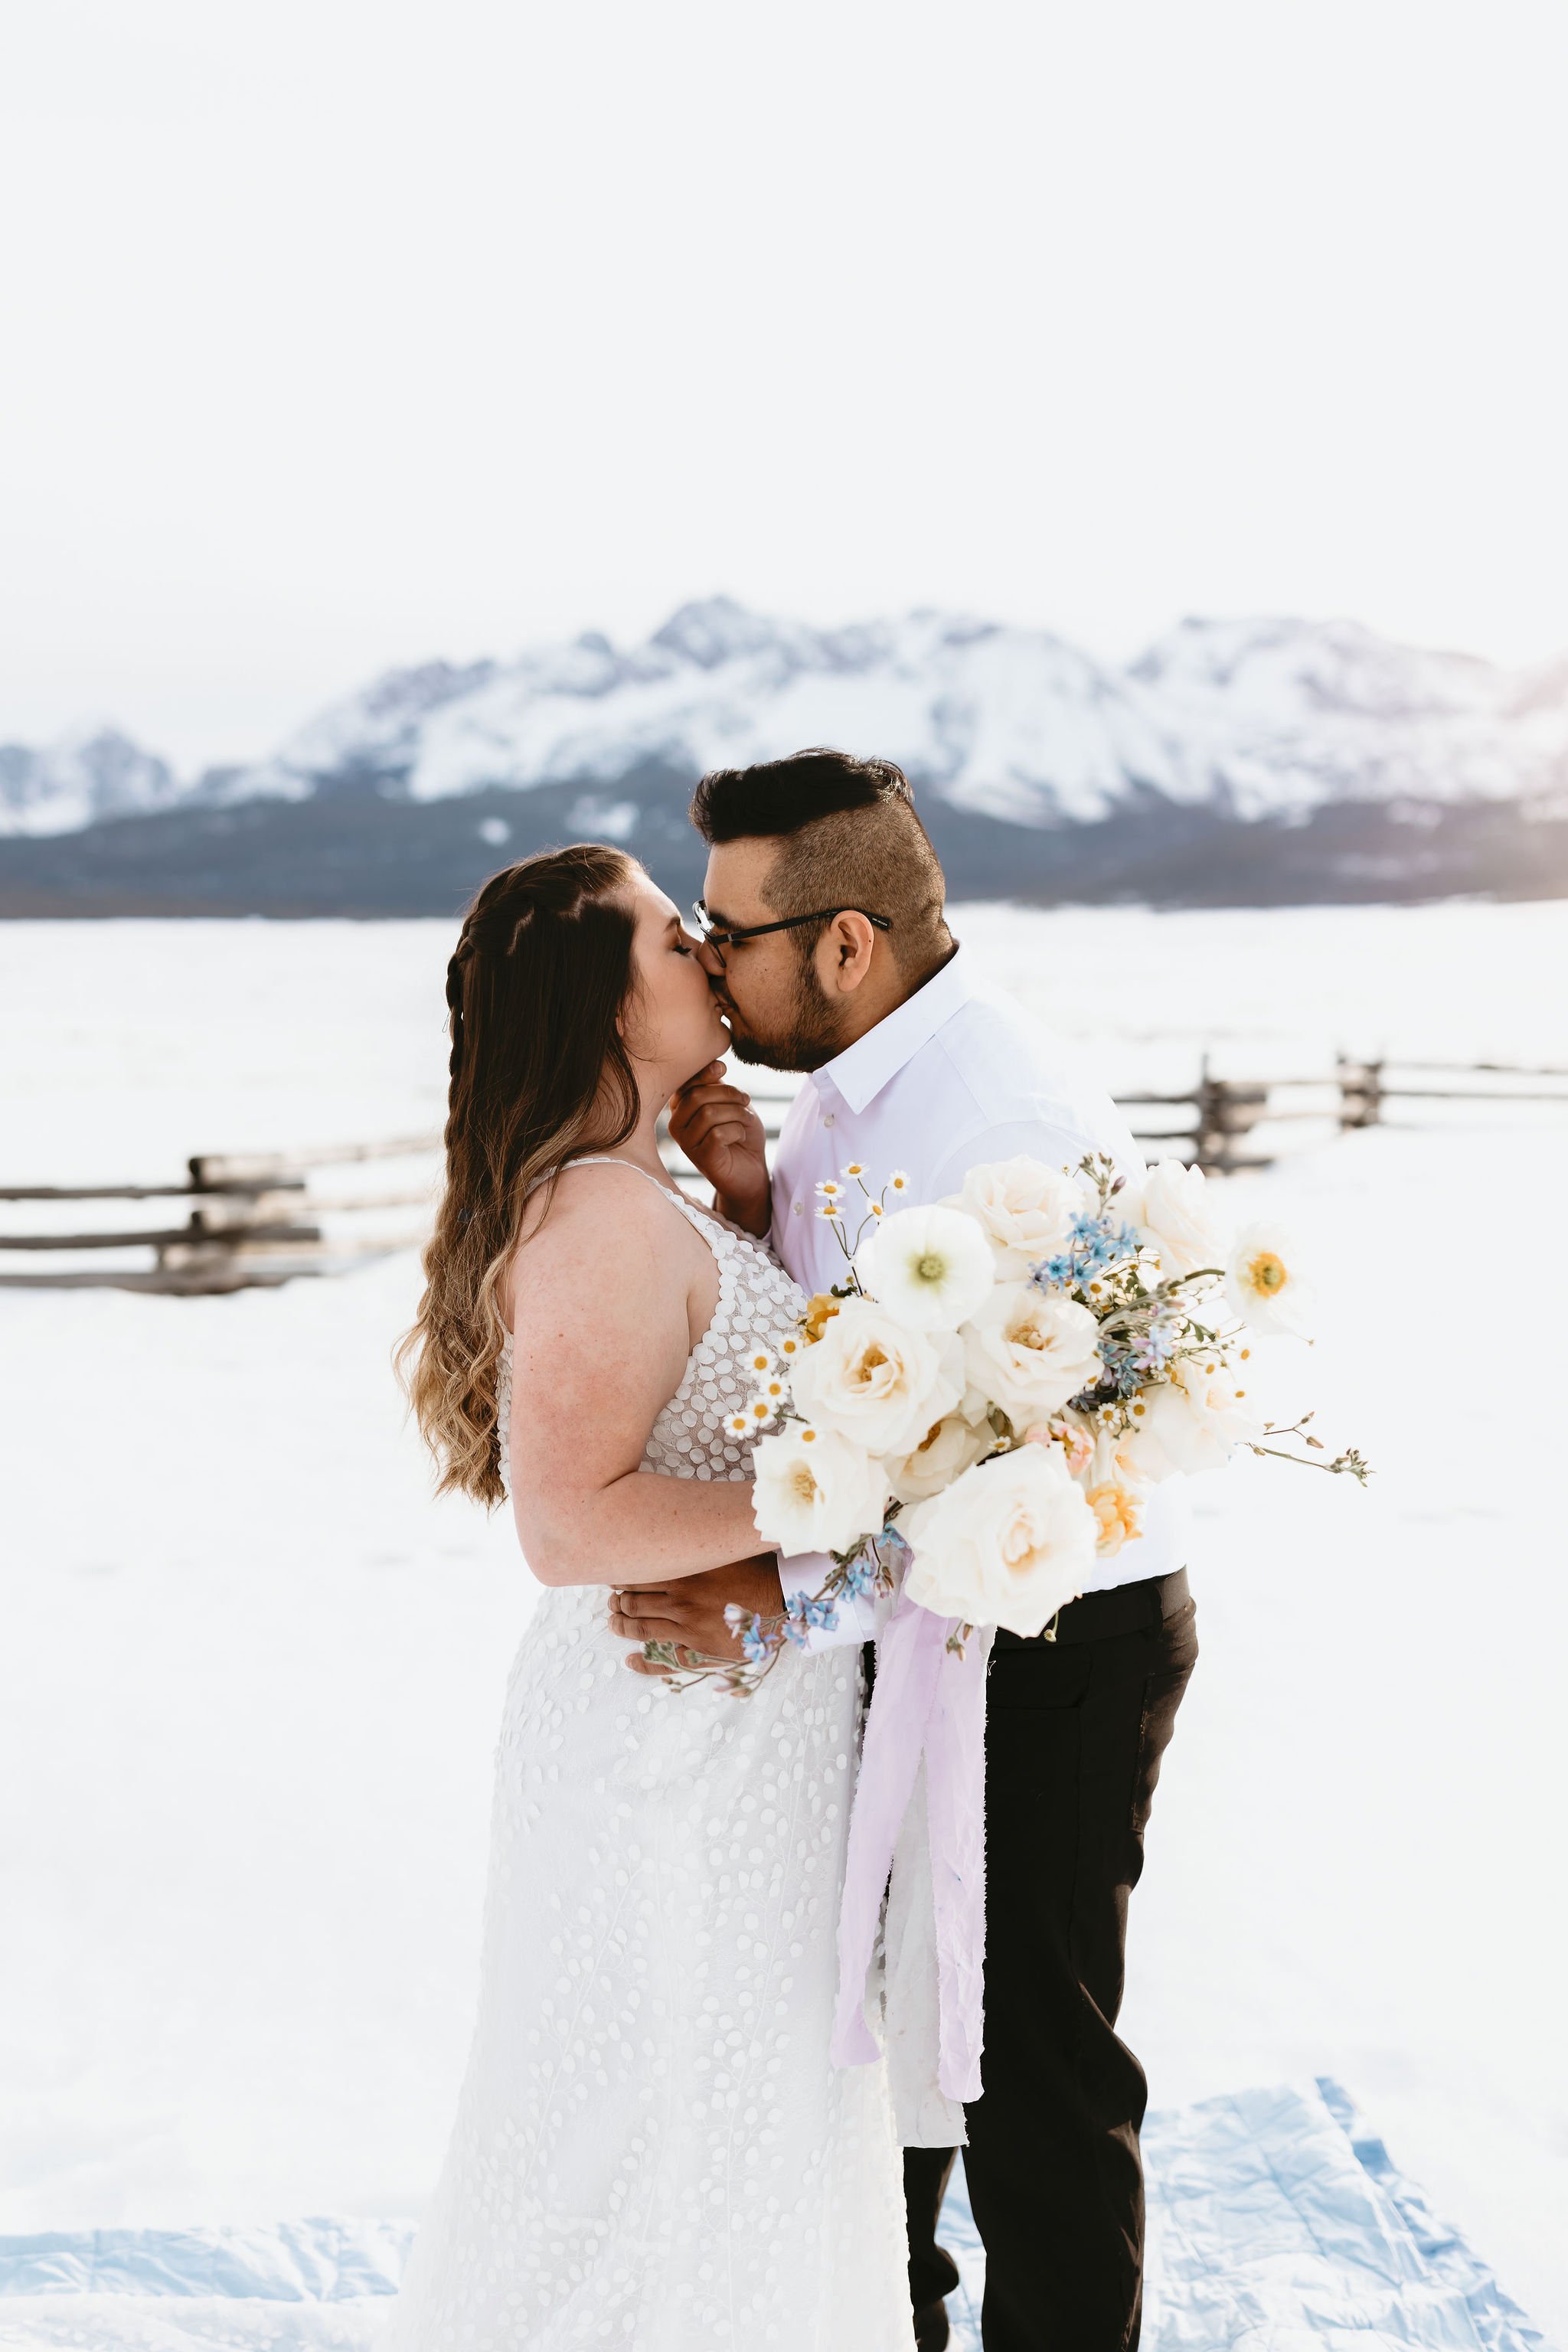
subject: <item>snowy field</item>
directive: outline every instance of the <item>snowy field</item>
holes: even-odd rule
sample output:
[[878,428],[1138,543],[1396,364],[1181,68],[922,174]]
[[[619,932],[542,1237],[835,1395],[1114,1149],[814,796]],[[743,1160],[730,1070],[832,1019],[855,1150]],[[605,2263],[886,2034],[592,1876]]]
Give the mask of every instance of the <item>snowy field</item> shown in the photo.
[[[532,1590],[507,1521],[434,1501],[386,1362],[416,1294],[408,1254],[348,1278],[208,1300],[0,1290],[0,2231],[416,2213],[439,2160],[470,2026],[493,1731]],[[1568,2340],[1568,2038],[1563,2018],[1562,1664],[1568,1643],[1560,1474],[1568,1255],[1555,1244],[1568,1111],[1520,1107],[1460,1115],[1410,1106],[1395,1129],[1306,1145],[1233,1190],[1296,1224],[1321,1262],[1328,1299],[1308,1379],[1326,1436],[1360,1444],[1379,1470],[1371,1490],[1256,1462],[1196,1486],[1201,1662],[1162,1780],[1133,1916],[1125,2026],[1162,2110],[1245,2087],[1331,2075],[1548,2334]],[[188,1151],[411,1132],[438,1122],[446,1077],[440,988],[449,926],[244,923],[0,925],[0,1178],[16,1182],[175,1178]],[[1568,905],[1192,914],[971,909],[955,924],[969,947],[1123,1087],[1185,1084],[1205,1045],[1231,1076],[1326,1070],[1335,1051],[1568,1064]]]

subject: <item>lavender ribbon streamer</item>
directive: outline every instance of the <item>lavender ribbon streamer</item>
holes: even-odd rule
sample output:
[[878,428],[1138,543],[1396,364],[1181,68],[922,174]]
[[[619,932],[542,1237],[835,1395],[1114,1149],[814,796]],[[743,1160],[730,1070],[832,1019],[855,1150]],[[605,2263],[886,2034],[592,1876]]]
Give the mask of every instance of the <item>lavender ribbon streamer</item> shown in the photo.
[[879,1639],[876,1677],[850,1823],[838,1936],[839,1981],[831,2055],[839,2066],[868,2063],[880,2054],[864,2015],[866,1982],[894,1850],[923,1754],[926,1761],[928,1822],[938,1964],[939,2084],[945,2096],[963,2103],[980,2096],[984,2021],[985,1669],[989,1643],[974,1635],[962,1658],[946,1651],[958,1620],[936,1617],[901,1594]]

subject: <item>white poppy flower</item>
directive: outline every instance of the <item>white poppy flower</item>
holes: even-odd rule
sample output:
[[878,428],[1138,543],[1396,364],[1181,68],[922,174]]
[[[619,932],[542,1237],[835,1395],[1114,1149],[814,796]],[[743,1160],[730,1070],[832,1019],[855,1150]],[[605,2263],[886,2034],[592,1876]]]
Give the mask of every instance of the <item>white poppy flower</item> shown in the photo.
[[918,1444],[902,1456],[887,1459],[883,1464],[895,1496],[905,1504],[929,1499],[947,1486],[995,1444],[993,1433],[987,1428],[975,1426],[956,1411],[933,1424]]
[[1143,1390],[1132,1406],[1131,1427],[1121,1442],[1141,1475],[1156,1483],[1175,1473],[1198,1472],[1223,1466],[1237,1445],[1260,1440],[1264,1425],[1250,1395],[1246,1369],[1229,1366],[1218,1355],[1184,1360],[1173,1367],[1171,1379]]
[[953,1332],[973,1312],[993,1285],[994,1265],[985,1235],[973,1217],[941,1205],[901,1210],[878,1225],[858,1253],[855,1262],[857,1276],[879,1303],[910,1329]]
[[846,1551],[863,1536],[881,1530],[889,1490],[881,1467],[847,1439],[816,1425],[791,1423],[778,1434],[761,1439],[753,1453],[753,1516],[763,1543],[788,1555],[804,1551]]
[[1112,1198],[1110,1213],[1134,1227],[1159,1258],[1163,1275],[1168,1278],[1190,1275],[1204,1267],[1223,1268],[1230,1249],[1229,1230],[1215,1192],[1199,1167],[1186,1167],[1173,1159],[1164,1159],[1141,1180],[1134,1180]]
[[1081,1183],[1071,1175],[1024,1154],[1006,1160],[979,1166],[967,1171],[961,1192],[942,1203],[973,1216],[982,1228],[994,1253],[997,1279],[1026,1278],[1032,1265],[1057,1253],[1066,1244],[1072,1220],[1090,1206]]
[[1256,1223],[1243,1229],[1226,1263],[1226,1295],[1232,1308],[1260,1334],[1308,1337],[1315,1292],[1301,1272],[1293,1240],[1279,1226]]
[[963,1388],[963,1359],[958,1341],[951,1336],[910,1329],[879,1301],[850,1297],[826,1324],[819,1339],[792,1367],[791,1382],[799,1411],[824,1428],[834,1430],[872,1454],[891,1456],[905,1454],[958,1403]]
[[945,1492],[903,1514],[899,1526],[913,1550],[905,1587],[911,1600],[939,1614],[979,1625],[1001,1625],[1025,1637],[1038,1634],[1060,1608],[1079,1595],[1094,1569],[1098,1527],[1096,1517],[1068,1474],[1059,1449],[1026,1445],[966,1470]]
[[1028,1281],[995,1284],[962,1332],[970,1392],[979,1391],[1003,1409],[1018,1430],[1045,1420],[1100,1376],[1097,1322],[1087,1308],[1058,1294],[1043,1292]]

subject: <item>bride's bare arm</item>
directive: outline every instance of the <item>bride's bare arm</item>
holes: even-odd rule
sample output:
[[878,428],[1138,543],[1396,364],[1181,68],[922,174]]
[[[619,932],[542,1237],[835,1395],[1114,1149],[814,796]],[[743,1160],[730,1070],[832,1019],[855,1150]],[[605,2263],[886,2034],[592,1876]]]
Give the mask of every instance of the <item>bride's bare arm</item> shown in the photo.
[[659,1585],[752,1555],[758,1549],[751,1482],[675,1478],[638,1468],[653,1422],[680,1382],[695,1328],[704,1328],[718,1292],[713,1256],[689,1225],[636,1172],[605,1168],[563,1178],[547,1217],[518,1254],[513,1277],[513,1391],[509,1439],[514,1518],[531,1572],[546,1585]]

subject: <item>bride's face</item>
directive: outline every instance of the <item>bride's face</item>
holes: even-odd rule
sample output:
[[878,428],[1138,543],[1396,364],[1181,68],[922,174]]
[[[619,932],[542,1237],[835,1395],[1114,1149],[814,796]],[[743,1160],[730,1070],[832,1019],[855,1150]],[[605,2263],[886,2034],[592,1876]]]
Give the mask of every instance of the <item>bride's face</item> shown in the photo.
[[728,1048],[730,1040],[697,950],[698,941],[685,927],[672,900],[645,874],[638,873],[630,893],[636,922],[633,950],[636,991],[622,1018],[626,1047],[637,1063],[650,1066],[646,1093],[666,1097]]

